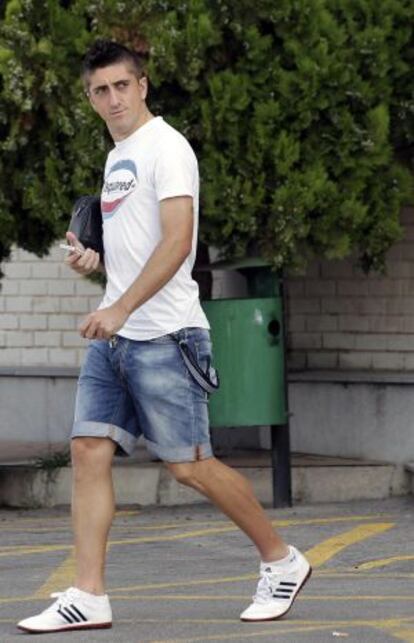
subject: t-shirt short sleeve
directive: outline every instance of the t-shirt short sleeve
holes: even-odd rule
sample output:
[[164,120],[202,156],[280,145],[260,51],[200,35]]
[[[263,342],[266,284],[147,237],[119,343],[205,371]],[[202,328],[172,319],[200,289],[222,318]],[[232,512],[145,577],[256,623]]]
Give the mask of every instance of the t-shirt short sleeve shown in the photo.
[[198,171],[197,160],[191,147],[184,138],[178,137],[171,137],[167,144],[161,146],[156,159],[154,176],[155,178],[155,190],[159,201],[168,198],[183,196],[187,196],[196,197],[198,178]]

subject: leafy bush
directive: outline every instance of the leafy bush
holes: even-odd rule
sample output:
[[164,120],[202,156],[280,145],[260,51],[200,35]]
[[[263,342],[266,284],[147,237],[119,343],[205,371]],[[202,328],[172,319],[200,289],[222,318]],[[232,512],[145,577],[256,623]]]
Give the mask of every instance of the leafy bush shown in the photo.
[[86,101],[78,77],[80,58],[88,44],[98,36],[113,37],[150,55],[149,69],[152,86],[150,106],[189,137],[199,157],[202,182],[201,239],[219,248],[225,258],[262,254],[276,267],[302,265],[311,253],[327,257],[344,257],[356,249],[365,268],[382,268],[387,249],[401,234],[398,211],[412,190],[411,161],[414,131],[414,93],[412,84],[414,4],[409,0],[257,0],[254,4],[245,0],[121,0],[7,0],[0,28],[0,259],[7,257],[12,243],[41,254],[66,227],[71,204],[77,195],[98,190],[109,140]]

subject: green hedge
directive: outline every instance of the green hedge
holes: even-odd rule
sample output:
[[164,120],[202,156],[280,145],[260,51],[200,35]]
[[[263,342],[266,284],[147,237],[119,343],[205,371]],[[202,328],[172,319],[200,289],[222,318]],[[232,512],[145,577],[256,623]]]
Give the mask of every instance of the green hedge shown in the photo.
[[41,254],[66,227],[72,201],[80,194],[98,190],[104,158],[110,142],[86,102],[78,77],[79,61],[87,45],[98,36],[110,36],[151,54],[149,67],[152,84],[150,106],[189,137],[199,157],[202,182],[201,239],[219,248],[225,258],[261,254],[276,267],[303,265],[309,256],[343,257],[356,250],[365,268],[382,268],[387,248],[400,237],[399,210],[412,193],[411,160],[414,134],[413,45],[414,5],[411,0],[266,0],[181,0],[177,2],[166,0],[8,0],[0,26],[0,259],[7,257],[12,243]]

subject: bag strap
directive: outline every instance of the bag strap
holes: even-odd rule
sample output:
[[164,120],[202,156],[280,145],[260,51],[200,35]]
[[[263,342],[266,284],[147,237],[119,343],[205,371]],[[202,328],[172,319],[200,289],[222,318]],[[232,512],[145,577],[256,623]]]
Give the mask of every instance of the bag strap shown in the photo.
[[[207,372],[204,372],[195,361],[193,356],[186,343],[184,340],[178,340],[173,334],[171,336],[175,342],[176,342],[185,363],[190,373],[194,379],[207,393],[211,394],[218,389],[220,385],[218,375],[216,370],[209,367]],[[213,373],[214,380],[211,376],[210,378],[210,373]]]

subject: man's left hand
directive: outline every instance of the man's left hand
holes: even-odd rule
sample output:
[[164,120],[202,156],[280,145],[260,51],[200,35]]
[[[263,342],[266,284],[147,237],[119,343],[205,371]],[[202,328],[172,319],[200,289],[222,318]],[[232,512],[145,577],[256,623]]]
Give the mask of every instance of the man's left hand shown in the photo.
[[126,310],[121,307],[117,302],[111,306],[94,312],[88,315],[79,327],[80,335],[85,338],[90,339],[110,339],[123,326],[129,315]]

